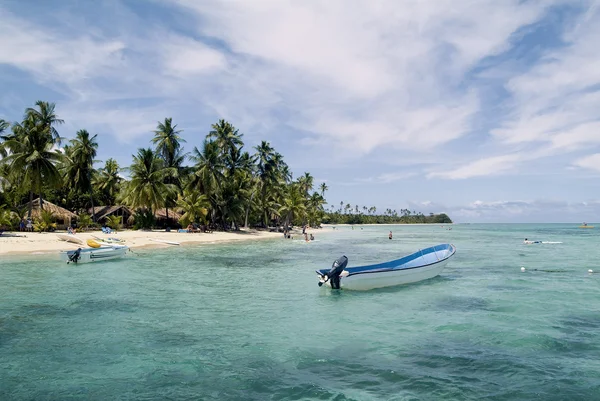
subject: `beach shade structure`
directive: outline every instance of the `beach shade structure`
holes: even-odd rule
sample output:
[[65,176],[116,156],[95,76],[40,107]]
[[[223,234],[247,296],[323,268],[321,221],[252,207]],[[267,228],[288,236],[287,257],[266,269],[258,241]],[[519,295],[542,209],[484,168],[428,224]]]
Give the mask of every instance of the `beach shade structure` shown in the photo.
[[89,208],[88,211],[91,217],[94,214],[96,222],[101,223],[106,223],[107,218],[110,216],[117,216],[122,217],[121,224],[127,224],[130,217],[134,214],[134,210],[124,205],[114,205],[110,206],[97,206],[93,208]]
[[165,208],[161,208],[154,211],[154,216],[156,220],[157,225],[162,226],[169,226],[173,224],[177,225],[182,216],[182,215],[174,210],[169,208],[168,213],[168,219],[167,216],[167,212]]
[[[57,220],[57,227],[62,229],[68,226],[70,226],[73,219],[77,219],[78,215],[66,209],[45,200],[43,200],[43,210],[50,211],[54,215]],[[40,206],[40,202],[39,197],[33,201],[32,210],[32,219],[40,218],[41,214]],[[25,203],[20,207],[28,207],[30,203]]]

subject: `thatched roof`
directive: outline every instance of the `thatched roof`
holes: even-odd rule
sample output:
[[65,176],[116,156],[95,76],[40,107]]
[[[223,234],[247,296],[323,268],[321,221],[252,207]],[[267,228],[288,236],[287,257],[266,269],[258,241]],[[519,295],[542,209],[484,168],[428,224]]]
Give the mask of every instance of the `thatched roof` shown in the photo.
[[122,205],[117,205],[113,206],[97,206],[93,208],[89,208],[87,212],[91,215],[93,211],[97,220],[100,220],[110,215],[116,214],[117,215],[121,215],[125,213],[130,215],[134,213],[132,209],[126,206]]
[[[43,210],[51,211],[54,216],[63,219],[68,219],[77,218],[76,214],[66,209],[56,205],[48,201],[43,200]],[[32,217],[39,217],[41,213],[40,211],[39,198],[38,198],[33,201],[32,213]],[[27,203],[21,206],[24,207],[28,207],[29,203]]]
[[[155,218],[160,219],[166,219],[166,210],[167,209],[163,208],[155,211],[154,216],[155,214]],[[180,219],[183,216],[171,209],[170,208],[168,212],[169,218],[170,219],[172,219],[176,221]]]

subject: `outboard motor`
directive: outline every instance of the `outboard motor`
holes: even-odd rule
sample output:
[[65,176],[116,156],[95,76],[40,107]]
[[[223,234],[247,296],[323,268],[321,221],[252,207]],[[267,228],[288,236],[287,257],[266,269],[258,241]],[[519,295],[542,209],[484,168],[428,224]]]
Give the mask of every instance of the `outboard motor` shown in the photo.
[[[330,280],[332,289],[340,289],[340,275],[347,265],[348,263],[348,258],[344,255],[333,262],[331,270],[326,274],[327,278],[325,281]],[[322,283],[319,284],[322,285]]]
[[68,263],[72,262],[76,264],[80,258],[81,248],[78,248],[73,254],[69,256],[69,261]]

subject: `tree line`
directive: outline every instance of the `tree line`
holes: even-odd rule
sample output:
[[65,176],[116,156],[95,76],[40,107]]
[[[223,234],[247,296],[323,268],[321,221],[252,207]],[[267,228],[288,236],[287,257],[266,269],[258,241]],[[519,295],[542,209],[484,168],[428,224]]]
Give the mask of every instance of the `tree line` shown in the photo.
[[168,220],[170,211],[176,210],[182,214],[180,224],[198,223],[221,229],[238,229],[243,226],[265,227],[283,224],[320,224],[324,211],[326,184],[321,184],[318,192],[313,190],[314,184],[312,175],[307,173],[295,179],[283,158],[266,140],[249,151],[244,148],[243,134],[230,123],[222,119],[212,125],[201,146],[186,152],[183,146],[185,141],[170,117],[158,123],[149,147],[139,149],[132,156],[131,164],[123,168],[112,158],[105,161],[103,167],[95,168],[98,147],[97,137],[84,129],[77,131],[75,137],[67,142],[59,135],[58,127],[65,122],[57,116],[53,102],[37,101],[34,107],[26,109],[21,122],[0,121],[0,225],[13,226],[26,216],[31,217],[34,195],[39,197],[39,208],[43,210],[44,199],[80,214],[80,219],[95,224],[95,214],[86,215],[87,210],[94,210],[94,205],[125,205],[135,210],[134,223],[139,229],[155,226],[154,211],[165,208]]
[[[12,123],[0,119],[0,227],[16,227],[23,218],[32,216],[33,199],[37,196],[41,213],[36,226],[41,230],[51,228],[55,217],[44,209],[44,199],[78,214],[79,226],[96,225],[95,205],[125,205],[135,211],[130,221],[120,221],[117,216],[108,219],[111,225],[128,224],[140,229],[156,226],[155,211],[165,209],[167,226],[197,223],[216,229],[238,229],[242,227],[264,227],[286,225],[355,224],[378,223],[452,223],[446,214],[425,215],[403,208],[400,215],[390,209],[379,215],[375,207],[354,207],[343,202],[326,210],[325,192],[329,189],[324,182],[315,189],[313,176],[307,172],[295,179],[284,159],[266,140],[248,151],[245,147],[242,133],[229,122],[222,119],[211,126],[200,147],[195,147],[188,153],[184,148],[185,141],[171,117],[158,122],[149,147],[137,149],[129,166],[122,167],[111,157],[98,169],[93,166],[103,162],[96,160],[98,149],[97,134],[93,135],[84,129],[77,131],[74,138],[68,141],[59,134],[58,127],[65,122],[57,116],[54,102],[36,101],[35,106],[25,110],[22,121]],[[169,210],[182,214],[179,222],[169,218]]]
[[431,213],[425,216],[422,212],[411,211],[408,209],[401,209],[399,214],[394,210],[387,208],[383,214],[377,214],[377,208],[374,206],[369,207],[365,206],[353,205],[341,201],[338,208],[336,205],[330,205],[330,207],[325,209],[325,214],[323,218],[323,223],[330,224],[451,224],[452,221],[448,215],[444,213],[435,214]]

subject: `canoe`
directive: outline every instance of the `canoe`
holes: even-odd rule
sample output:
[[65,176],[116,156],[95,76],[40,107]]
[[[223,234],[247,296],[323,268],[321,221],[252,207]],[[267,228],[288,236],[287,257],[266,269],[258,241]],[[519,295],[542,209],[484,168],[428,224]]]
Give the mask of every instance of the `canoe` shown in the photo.
[[331,269],[316,270],[319,280],[319,286],[326,285],[335,289],[360,290],[367,290],[413,283],[429,279],[440,274],[456,251],[455,245],[450,244],[442,244],[420,250],[414,253],[392,261],[377,264],[353,267],[347,268],[348,258],[343,256],[335,261]]
[[594,226],[585,225],[581,225],[581,226],[578,227],[581,228],[585,228],[583,229],[588,228],[594,228]]
[[129,248],[127,246],[117,245],[109,246],[97,248],[86,248],[84,249],[80,248],[76,250],[66,251],[61,251],[60,256],[61,260],[67,263],[88,263],[119,258],[124,257]]
[[59,239],[65,241],[77,244],[79,244],[83,245],[83,240],[71,234],[62,234],[58,233],[60,234],[56,234]]

